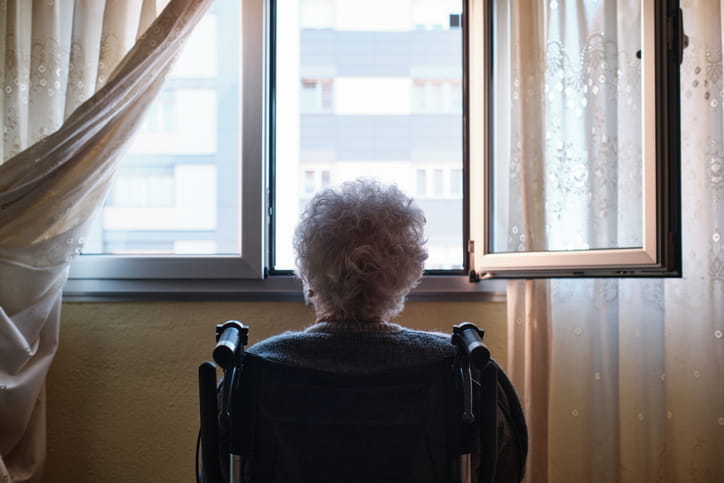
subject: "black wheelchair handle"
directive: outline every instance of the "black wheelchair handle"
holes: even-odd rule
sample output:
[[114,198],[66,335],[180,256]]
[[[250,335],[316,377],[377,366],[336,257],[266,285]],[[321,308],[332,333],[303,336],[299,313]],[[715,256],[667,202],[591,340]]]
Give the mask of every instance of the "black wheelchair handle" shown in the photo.
[[481,368],[487,363],[490,358],[490,352],[483,342],[484,330],[480,329],[474,324],[470,322],[464,322],[453,327],[453,333],[451,342],[460,348],[474,367]]
[[213,357],[217,364],[224,369],[228,369],[234,366],[239,356],[239,349],[248,343],[248,327],[235,320],[230,320],[222,324],[216,326],[217,343],[213,353]]

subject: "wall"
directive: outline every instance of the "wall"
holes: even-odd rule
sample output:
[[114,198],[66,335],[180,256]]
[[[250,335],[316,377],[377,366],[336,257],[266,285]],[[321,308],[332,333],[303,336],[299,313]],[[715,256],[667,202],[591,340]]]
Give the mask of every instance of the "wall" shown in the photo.
[[[47,383],[48,458],[44,483],[75,482],[193,482],[195,442],[199,424],[198,408],[197,371],[199,363],[210,358],[214,342],[214,324],[230,319],[238,319],[250,325],[250,343],[286,330],[298,330],[313,322],[313,313],[300,302],[148,302],[144,303],[64,303],[59,349]],[[449,331],[452,324],[468,320],[486,328],[486,340],[495,358],[504,364],[506,353],[505,305],[501,303],[462,302],[418,302],[409,304],[397,322],[419,329]]]

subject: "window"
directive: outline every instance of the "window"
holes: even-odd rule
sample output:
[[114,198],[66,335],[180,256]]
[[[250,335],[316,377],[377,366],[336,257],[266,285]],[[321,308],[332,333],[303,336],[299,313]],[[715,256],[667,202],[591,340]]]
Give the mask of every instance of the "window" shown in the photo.
[[[261,137],[261,128],[250,121],[244,134],[248,139],[241,140],[241,118],[252,120],[260,110],[260,74],[240,69],[241,43],[239,24],[240,2],[225,1],[214,4],[197,26],[167,79],[164,88],[152,106],[120,165],[110,195],[93,222],[83,253],[71,266],[70,293],[77,284],[80,292],[102,291],[122,291],[126,281],[158,279],[212,279],[262,276],[262,169],[258,163],[241,161],[261,158],[251,149],[255,144],[248,138]],[[245,49],[259,59],[262,30],[250,22],[244,33],[250,40]],[[88,291],[86,280],[95,281]],[[257,225],[257,230],[240,228]]]
[[451,170],[449,177],[449,191],[450,195],[455,197],[462,196],[463,190],[463,174],[462,169],[455,168]]
[[[296,220],[311,195],[323,187],[361,176],[371,176],[397,184],[407,193],[420,195],[417,200],[426,213],[430,256],[425,268],[463,273],[466,259],[462,210],[463,191],[450,192],[449,185],[463,183],[462,29],[447,26],[450,15],[460,15],[463,6],[461,0],[438,0],[413,3],[412,11],[402,2],[337,0],[325,3],[300,0],[301,15],[287,3],[275,10],[274,67],[274,138],[280,141],[271,145],[274,177],[272,254],[271,270],[281,272],[292,269],[291,236]],[[323,30],[311,19],[312,13],[325,21]],[[417,29],[416,25],[424,19],[431,28]]]
[[238,254],[238,161],[238,77],[228,59],[212,56],[202,47],[211,46],[212,53],[219,50],[216,46],[237,43],[236,34],[223,32],[223,16],[213,9],[199,24],[181,58],[169,75],[163,90],[150,108],[140,131],[135,137],[119,169],[110,194],[96,220],[84,249],[85,254],[183,255],[192,254]]
[[332,111],[333,107],[333,96],[332,81],[328,79],[301,79],[300,104],[300,110],[304,113],[328,113]]
[[[664,50],[668,39],[676,52],[681,32],[675,29],[673,41],[663,34],[666,21],[677,22],[677,3],[641,2],[640,25],[643,38],[639,98],[605,89],[606,79],[622,75],[604,60],[591,64],[606,71],[561,78],[552,70],[535,77],[542,98],[555,101],[565,115],[575,115],[597,101],[598,92],[617,95],[622,102],[641,100],[642,156],[618,156],[626,147],[605,133],[596,134],[596,149],[626,159],[643,160],[641,210],[619,210],[621,216],[637,213],[644,226],[638,239],[625,236],[626,248],[595,245],[571,222],[571,240],[535,246],[536,236],[559,232],[571,216],[601,209],[601,194],[590,191],[591,179],[611,173],[601,164],[586,172],[577,160],[589,159],[589,152],[566,144],[573,120],[556,124],[546,117],[543,130],[525,120],[527,128],[541,135],[540,147],[559,164],[548,163],[540,186],[582,183],[580,210],[566,198],[525,206],[505,204],[521,197],[510,179],[521,173],[519,142],[507,132],[515,100],[530,93],[523,75],[504,76],[517,71],[500,59],[515,59],[503,38],[510,9],[523,8],[518,2],[466,0],[409,1],[301,0],[285,2],[283,10],[270,0],[218,0],[200,24],[118,172],[116,184],[93,228],[84,253],[71,267],[70,293],[161,291],[269,292],[299,289],[284,277],[293,266],[290,247],[291,231],[305,202],[319,189],[363,174],[395,182],[416,198],[428,216],[429,258],[421,291],[482,292],[491,285],[466,283],[468,276],[513,276],[642,275],[647,264],[660,274],[676,273],[675,263],[662,262],[661,253],[676,253],[677,209],[659,209],[660,201],[678,198],[676,167],[678,161],[677,70],[678,53]],[[513,220],[515,211],[531,208],[545,208],[538,232]],[[475,241],[474,260],[467,254],[468,240]],[[558,10],[544,16],[551,22],[563,15]],[[554,53],[549,45],[540,51],[549,60]],[[546,9],[570,4],[563,2],[547,2]],[[621,256],[634,268],[620,268]],[[562,272],[550,271],[562,259]],[[512,165],[495,164],[502,159],[513,160]],[[628,220],[615,226],[635,226]],[[657,179],[670,183],[657,188]],[[542,116],[558,115],[544,110]]]
[[143,172],[135,173],[131,171],[118,175],[109,197],[109,205],[121,207],[169,207],[174,206],[175,200],[174,177],[173,172],[143,170]]
[[527,5],[506,0],[471,3],[469,73],[471,188],[472,238],[475,242],[476,276],[530,277],[541,276],[676,276],[680,274],[680,188],[679,65],[685,41],[678,1],[652,2],[594,2],[583,7],[579,2],[537,2]]
[[412,110],[417,113],[435,113],[439,114],[448,113],[462,114],[462,83],[460,79],[438,79],[434,80],[426,79],[415,79],[414,82],[412,96]]
[[[309,169],[309,167],[305,167],[303,174],[303,182],[302,195],[300,201],[304,201],[305,203],[317,192],[330,186],[331,186],[331,170],[322,168],[313,169]],[[303,209],[302,205],[299,209]]]
[[452,167],[447,163],[431,162],[433,163],[424,163],[420,162],[416,171],[416,189],[412,194],[417,197],[419,203],[426,199],[462,199],[463,172],[462,168]]
[[176,92],[168,87],[164,91],[160,93],[157,100],[150,109],[144,121],[142,131],[153,132],[172,132],[177,129],[176,124],[177,113],[176,110]]
[[427,186],[427,171],[419,167],[416,171],[416,181],[417,185],[416,194],[418,197],[422,197],[426,196],[428,191]]

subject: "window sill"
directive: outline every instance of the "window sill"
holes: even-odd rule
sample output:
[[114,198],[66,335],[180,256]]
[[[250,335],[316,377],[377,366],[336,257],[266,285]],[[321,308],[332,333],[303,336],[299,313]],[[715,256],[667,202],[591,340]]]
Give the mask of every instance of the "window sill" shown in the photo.
[[[278,275],[261,280],[215,280],[189,279],[153,280],[87,279],[70,278],[65,286],[63,293],[64,301],[76,302],[87,301],[142,301],[155,300],[190,301],[303,301],[301,283],[294,276]],[[476,283],[471,283],[466,276],[428,275],[423,278],[419,286],[414,289],[408,297],[409,301],[472,301],[501,302],[505,301],[505,282],[501,280],[486,280]]]

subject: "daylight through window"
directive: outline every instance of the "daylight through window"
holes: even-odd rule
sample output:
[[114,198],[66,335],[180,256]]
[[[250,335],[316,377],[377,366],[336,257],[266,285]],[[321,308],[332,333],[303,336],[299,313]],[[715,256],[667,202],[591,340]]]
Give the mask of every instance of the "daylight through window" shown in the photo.
[[397,185],[416,200],[426,213],[429,255],[427,269],[461,269],[463,265],[463,141],[462,52],[463,32],[460,24],[461,0],[358,1],[354,0],[291,0],[278,3],[274,44],[276,60],[275,99],[275,198],[274,202],[275,238],[274,268],[283,270],[293,268],[291,248],[292,231],[302,209],[315,192],[324,187],[361,176],[374,177]]

